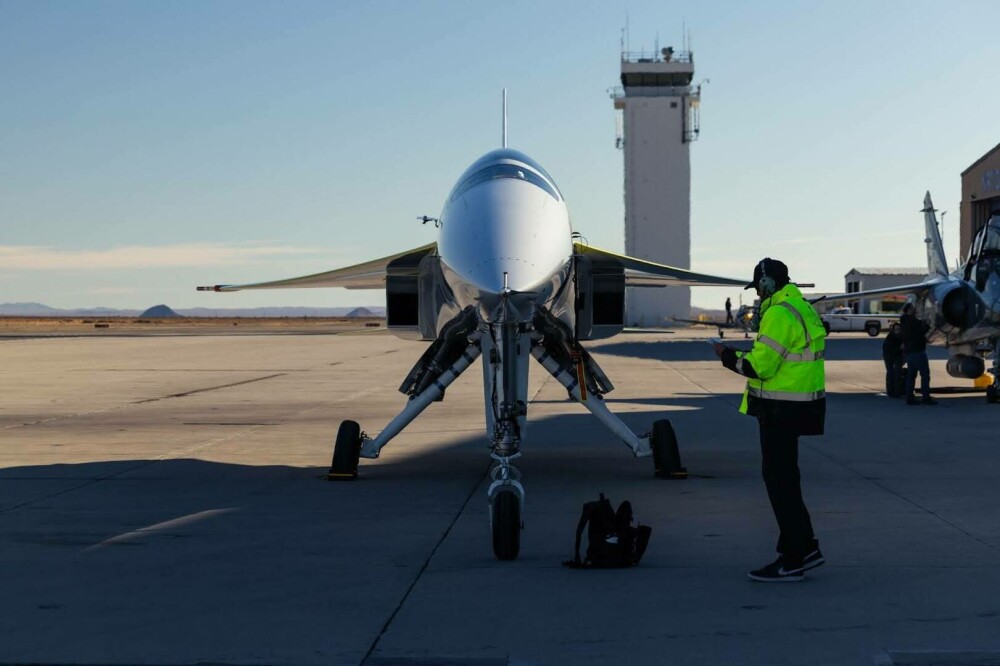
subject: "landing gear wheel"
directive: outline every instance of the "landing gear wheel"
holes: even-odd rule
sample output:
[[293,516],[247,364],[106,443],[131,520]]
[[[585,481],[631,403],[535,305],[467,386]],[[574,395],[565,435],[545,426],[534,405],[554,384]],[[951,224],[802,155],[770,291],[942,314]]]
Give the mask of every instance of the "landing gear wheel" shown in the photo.
[[1000,395],[998,395],[998,389],[995,383],[988,386],[986,390],[986,396],[988,404],[994,404],[1000,401]]
[[335,443],[331,466],[326,479],[341,481],[356,479],[361,445],[361,432],[359,423],[348,420],[341,423]]
[[515,560],[519,553],[520,532],[521,528],[520,504],[517,495],[511,491],[501,491],[494,497],[491,508],[492,512],[491,521],[493,544],[493,549],[496,557],[501,560]]
[[687,470],[681,464],[676,436],[670,421],[666,419],[654,421],[650,442],[652,450],[656,477],[663,479],[682,479],[688,476]]

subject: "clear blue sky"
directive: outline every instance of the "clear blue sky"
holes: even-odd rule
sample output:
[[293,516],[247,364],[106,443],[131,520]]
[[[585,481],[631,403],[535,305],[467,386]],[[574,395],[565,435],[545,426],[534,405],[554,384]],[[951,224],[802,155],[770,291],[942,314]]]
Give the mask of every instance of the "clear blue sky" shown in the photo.
[[[473,159],[499,144],[499,90],[509,88],[511,144],[544,164],[566,195],[574,225],[592,244],[619,251],[623,247],[622,154],[614,148],[614,111],[606,90],[618,82],[620,30],[629,16],[631,49],[680,44],[683,24],[690,30],[698,78],[710,78],[703,90],[701,139],[692,145],[692,265],[696,269],[742,277],[766,253],[786,260],[794,279],[815,281],[822,290],[842,290],[844,273],[854,266],[919,266],[925,263],[919,207],[928,188],[944,217],[945,246],[952,264],[958,252],[959,172],[1000,141],[998,82],[1000,5],[994,2],[503,2],[0,2],[0,302],[37,301],[58,307],[329,305],[383,304],[382,291],[296,290],[224,295],[195,293],[194,285],[274,279],[338,267],[430,242],[435,232],[415,217],[438,214],[452,182]],[[716,306],[735,290],[694,290],[694,304]]]

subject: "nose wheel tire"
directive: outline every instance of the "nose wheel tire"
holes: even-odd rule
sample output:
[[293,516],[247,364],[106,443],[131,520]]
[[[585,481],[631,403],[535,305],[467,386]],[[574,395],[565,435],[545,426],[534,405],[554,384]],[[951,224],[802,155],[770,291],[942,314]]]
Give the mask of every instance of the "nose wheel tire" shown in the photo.
[[356,479],[361,445],[361,429],[357,422],[348,420],[341,423],[335,443],[331,466],[327,476],[327,480],[343,481]]
[[494,555],[501,560],[515,560],[519,553],[521,523],[521,515],[519,499],[515,493],[510,491],[501,491],[494,497],[491,507],[491,521]]

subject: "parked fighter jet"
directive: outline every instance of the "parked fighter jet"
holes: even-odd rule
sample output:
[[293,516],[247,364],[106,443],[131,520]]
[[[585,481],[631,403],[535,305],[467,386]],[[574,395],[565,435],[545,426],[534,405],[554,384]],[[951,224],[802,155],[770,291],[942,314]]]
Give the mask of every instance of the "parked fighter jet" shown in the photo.
[[928,275],[922,283],[866,291],[825,296],[812,302],[824,300],[848,301],[880,294],[911,294],[918,316],[930,325],[927,341],[947,346],[950,356],[946,368],[952,377],[976,379],[984,375],[986,357],[992,355],[993,383],[987,387],[987,402],[996,403],[1000,394],[1000,215],[995,214],[977,234],[972,244],[965,266],[949,274],[935,213],[929,191],[924,198],[925,242],[927,247]]
[[635,434],[607,408],[602,396],[614,389],[611,382],[580,342],[613,336],[624,328],[625,286],[661,287],[702,285],[743,287],[749,280],[718,277],[624,256],[576,242],[564,198],[551,176],[529,156],[506,147],[506,131],[502,148],[483,155],[463,173],[446,199],[438,221],[438,242],[368,262],[315,275],[258,283],[197,288],[216,292],[294,287],[386,288],[388,330],[402,337],[432,342],[398,389],[409,398],[403,411],[375,436],[368,436],[355,421],[343,421],[337,434],[329,478],[335,480],[356,478],[359,457],[378,458],[380,450],[431,403],[442,398],[447,387],[479,357],[483,356],[483,383],[487,431],[495,465],[488,492],[494,553],[500,559],[515,559],[519,551],[524,492],[519,471],[513,466],[526,432],[528,357],[533,356],[578,401],[615,433],[637,457],[652,455],[660,476],[667,475],[676,457],[676,442],[668,420],[656,421],[650,435]]

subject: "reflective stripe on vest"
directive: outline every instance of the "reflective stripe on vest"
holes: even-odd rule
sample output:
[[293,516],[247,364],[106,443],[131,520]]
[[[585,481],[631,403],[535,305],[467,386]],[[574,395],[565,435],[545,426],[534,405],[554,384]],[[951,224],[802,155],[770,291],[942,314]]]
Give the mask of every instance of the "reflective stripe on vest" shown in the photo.
[[825,397],[825,390],[806,393],[768,390],[752,386],[747,386],[747,393],[752,396],[762,399],[778,400],[798,402],[808,402]]
[[[808,349],[801,353],[792,353],[778,341],[766,335],[758,335],[758,341],[766,345],[774,350],[786,360],[795,362],[798,361],[811,361],[823,359],[825,355],[823,350],[815,352]],[[799,320],[802,324],[805,331],[807,342],[807,348],[811,343],[811,338],[807,328],[799,313],[792,308],[796,315],[799,315]],[[782,303],[779,305],[786,305],[786,303]]]

